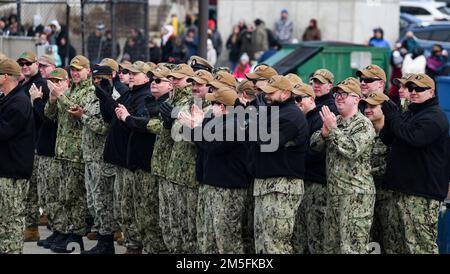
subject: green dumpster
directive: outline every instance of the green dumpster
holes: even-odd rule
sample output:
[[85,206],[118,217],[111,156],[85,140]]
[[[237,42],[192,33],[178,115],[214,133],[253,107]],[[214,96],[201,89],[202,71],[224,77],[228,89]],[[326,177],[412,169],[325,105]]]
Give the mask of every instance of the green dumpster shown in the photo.
[[290,44],[284,45],[282,49],[264,62],[265,63],[274,67],[280,74],[293,73],[297,73],[305,82],[314,71],[320,68],[325,68],[329,70],[334,74],[336,83],[350,76],[355,76],[357,70],[371,64],[375,64],[384,69],[388,78],[388,86],[390,73],[389,49],[369,47],[364,45],[338,42],[314,41],[316,42],[304,42],[296,44]]

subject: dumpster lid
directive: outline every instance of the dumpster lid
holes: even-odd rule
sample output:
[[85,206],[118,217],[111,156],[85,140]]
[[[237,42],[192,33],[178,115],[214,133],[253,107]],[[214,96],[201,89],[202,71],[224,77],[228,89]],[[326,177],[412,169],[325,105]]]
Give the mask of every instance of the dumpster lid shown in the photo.
[[276,63],[273,67],[274,67],[281,76],[292,71],[301,64],[310,58],[323,49],[323,47],[317,46],[316,47],[310,46],[301,46]]
[[297,48],[273,65],[273,67],[277,70],[279,74],[285,74],[294,71],[297,67],[322,50],[326,47],[368,47],[368,46],[361,44],[350,43],[346,42],[334,41],[308,41],[306,42],[302,42],[298,44],[287,44],[291,47],[298,46]]

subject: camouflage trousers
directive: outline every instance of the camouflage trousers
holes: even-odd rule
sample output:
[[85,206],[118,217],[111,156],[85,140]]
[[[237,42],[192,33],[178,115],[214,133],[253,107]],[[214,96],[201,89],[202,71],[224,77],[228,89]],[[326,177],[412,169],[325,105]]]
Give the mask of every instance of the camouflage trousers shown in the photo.
[[244,254],[244,248],[242,224],[246,217],[244,207],[245,209],[247,194],[247,189],[232,189],[222,188],[206,185],[200,185],[198,195],[197,220],[196,218],[197,229],[198,251],[203,254]]
[[324,245],[324,253],[330,254],[367,254],[370,235],[370,230],[372,225],[375,196],[374,194],[359,194],[337,195],[331,195],[327,194],[327,205],[325,215],[324,234],[325,232]]
[[246,191],[247,195],[245,200],[244,213],[244,219],[242,225],[243,234],[244,248],[244,253],[249,254],[255,254],[254,221],[254,211],[255,205],[254,207],[255,200],[253,194],[253,181]]
[[395,244],[400,247],[397,251],[398,253],[409,254],[438,254],[438,248],[436,243],[437,237],[437,230],[438,216],[441,203],[439,201],[411,195],[395,192],[393,196],[394,204],[392,215],[398,217],[390,220],[392,226],[399,227],[395,240]]
[[158,176],[159,186],[160,220],[160,225],[162,229],[163,237],[164,242],[170,253],[186,253],[188,254],[197,253],[196,224],[197,201],[198,193],[198,188],[192,188],[170,182]]
[[58,160],[56,160],[52,157],[40,156],[36,155],[35,159],[38,163],[38,171],[39,169],[37,180],[39,205],[41,206],[46,215],[49,222],[50,226],[53,226],[53,222],[55,211],[60,205],[59,200],[59,185],[57,173],[57,166],[56,164]]
[[113,185],[115,177],[115,167],[110,164],[102,162],[85,162],[85,181],[87,202],[87,206],[90,213],[94,218],[94,227],[97,230],[91,229],[91,231],[97,231],[102,235],[109,235],[114,233],[115,225],[113,211]]
[[58,201],[54,208],[53,226],[56,231],[66,234],[84,235],[86,231],[85,217],[86,211],[86,190],[84,182],[84,164],[62,160],[56,160],[55,163],[56,171],[55,176],[58,183]]
[[11,254],[19,254],[23,252],[24,240],[23,232],[25,228],[25,204],[26,194],[28,190],[29,180],[18,180],[6,178],[0,178],[0,254],[10,253]]
[[159,211],[158,182],[155,176],[148,172],[140,170],[135,171],[136,179],[133,186],[134,196],[135,197],[134,202],[136,225],[141,237],[144,250],[150,254],[155,254],[165,252],[166,248],[162,236],[161,228],[159,225]]
[[39,217],[40,213],[39,212],[38,191],[39,171],[40,173],[39,166],[39,156],[35,155],[32,175],[29,181],[29,186],[27,194],[26,192],[25,205],[25,224],[26,228],[33,227],[37,227],[39,223]]
[[324,229],[324,220],[326,205],[327,190],[326,185],[312,182],[305,182],[304,186],[305,192],[297,213],[296,222],[294,229],[293,242],[294,252],[300,254],[319,254],[323,253]]
[[117,204],[116,209],[119,211],[115,213],[118,218],[118,223],[124,235],[125,246],[129,249],[141,249],[143,248],[141,235],[138,230],[135,217],[136,215],[134,203],[136,198],[135,196],[134,187],[135,180],[141,180],[137,178],[135,172],[133,172],[128,169],[120,167],[116,167],[116,177],[114,182],[115,200]]
[[[255,199],[254,222],[255,250],[257,254],[293,254],[292,238],[296,215],[304,193],[303,186],[303,181],[300,179],[274,178],[267,179],[255,179],[254,193]],[[290,187],[294,182],[297,186],[295,191],[289,190]],[[264,191],[261,191],[260,185],[266,185]]]
[[374,209],[374,216],[371,231],[371,242],[380,243],[381,253],[392,254],[402,253],[400,248],[405,244],[398,243],[398,236],[401,232],[401,228],[399,224],[399,216],[395,209],[395,193],[389,190],[386,190],[378,187],[376,191],[376,197]]

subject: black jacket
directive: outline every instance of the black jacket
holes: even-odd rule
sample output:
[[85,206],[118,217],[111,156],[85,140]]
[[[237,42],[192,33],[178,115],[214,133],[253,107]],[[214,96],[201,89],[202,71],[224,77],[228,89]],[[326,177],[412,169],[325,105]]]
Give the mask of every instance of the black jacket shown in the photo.
[[117,77],[113,78],[113,85],[117,92],[121,95],[122,95],[129,90],[128,86],[121,82],[119,76],[115,76]]
[[20,84],[8,94],[0,99],[0,153],[1,157],[0,164],[0,177],[4,178],[21,179],[29,179],[32,175],[34,156],[34,129],[33,110],[29,98],[26,94]]
[[226,141],[226,131],[233,130],[236,139],[237,126],[234,114],[230,114],[220,119],[213,119],[204,124],[204,128],[216,134],[221,135],[224,141],[219,141],[215,140],[210,142],[206,141],[195,141],[201,160],[197,162],[197,173],[199,168],[201,169],[201,183],[204,184],[224,188],[247,188],[252,180],[247,168],[248,160],[247,156],[248,152],[246,142],[242,141]]
[[127,168],[133,171],[139,169],[150,171],[150,161],[153,150],[153,144],[155,140],[155,135],[145,132],[141,132],[133,130],[125,123],[118,120],[115,113],[115,109],[119,103],[125,106],[131,115],[139,117],[148,117],[148,113],[145,104],[145,97],[150,96],[150,83],[133,87],[133,89],[126,92],[116,101],[112,100],[109,92],[107,96],[100,98],[101,110],[105,122],[110,123],[111,126],[107,136],[104,151],[104,158],[105,162]]
[[309,143],[311,135],[322,128],[323,122],[320,116],[320,111],[323,106],[327,106],[334,114],[338,114],[334,98],[330,92],[320,97],[316,97],[315,102],[317,107],[306,114],[306,118],[308,122],[309,134],[307,151],[306,162],[306,166],[305,181],[313,182],[322,184],[326,184],[326,152],[318,152],[310,148]]
[[319,152],[312,150],[309,144],[309,141],[313,133],[322,128],[323,122],[320,116],[320,112],[321,108],[316,107],[316,108],[307,113],[306,117],[308,124],[309,133],[307,151],[305,169],[306,167],[305,176],[305,181],[323,184],[326,184],[326,154],[323,152]]
[[325,105],[329,107],[330,111],[337,115],[338,114],[339,114],[335,104],[335,100],[331,92],[319,97],[316,97],[315,100],[316,108],[320,109]]
[[438,98],[432,98],[421,104],[411,104],[408,111],[404,113],[394,112],[385,114],[386,119],[385,126],[380,133],[381,140],[388,146],[390,146],[390,153],[388,154],[386,175],[383,186],[386,188],[408,194],[438,200],[442,200],[447,196],[448,184],[446,167],[448,159],[447,145],[449,125],[448,120],[445,114],[440,108],[438,102]]
[[[268,120],[269,133],[271,130],[270,120],[279,120],[279,128],[278,132],[271,132],[271,136],[274,135],[279,137],[278,145],[276,151],[272,152],[262,152],[261,149],[263,144],[267,146],[271,141],[262,142],[260,139],[256,144],[252,144],[251,161],[252,174],[256,178],[262,179],[276,177],[283,177],[304,179],[305,169],[305,162],[308,137],[308,127],[306,119],[304,115],[296,105],[294,99],[291,98],[284,102],[279,104],[279,117],[271,116]],[[259,108],[259,115],[263,115],[263,108]],[[268,113],[270,113],[270,107],[268,107]],[[261,126],[258,121],[259,127]]]
[[42,98],[36,98],[33,102],[33,107],[35,126],[35,141],[36,151],[38,155],[53,157],[55,156],[55,148],[57,129],[57,123],[56,123],[44,115],[45,104],[46,104],[49,98],[49,91],[46,80],[42,77],[39,71],[35,76],[31,77],[29,81],[23,84],[24,89],[26,94],[29,95],[29,90],[33,83],[38,87],[42,87],[42,92],[43,94]]

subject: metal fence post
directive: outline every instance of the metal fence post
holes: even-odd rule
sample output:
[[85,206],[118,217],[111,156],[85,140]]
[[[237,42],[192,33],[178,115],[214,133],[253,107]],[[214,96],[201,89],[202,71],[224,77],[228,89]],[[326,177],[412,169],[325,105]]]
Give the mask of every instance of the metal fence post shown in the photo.
[[208,0],[199,0],[199,52],[199,56],[204,57],[202,58],[207,58],[207,48],[208,30],[207,28],[209,11],[208,10],[208,4],[209,6]]
[[67,2],[66,9],[66,57],[64,63],[64,64],[68,65],[70,61],[70,6]]
[[113,59],[116,59],[117,55],[118,55],[116,46],[117,44],[117,38],[116,13],[116,1],[118,0],[112,0],[110,4],[111,4],[111,24],[112,44],[112,50],[111,54]]
[[81,7],[80,5],[81,11],[80,17],[81,21],[81,36],[82,46],[81,44],[82,51],[82,55],[85,56],[85,27],[84,16],[84,12],[85,0],[81,0]]
[[149,14],[149,5],[148,1],[143,1],[145,2],[144,15],[144,33],[145,45],[144,49],[145,51],[145,55],[146,61],[150,61],[150,56],[148,44],[149,38],[149,20],[148,16]]
[[20,32],[22,24],[21,23],[21,0],[16,0],[17,17],[18,25],[18,31]]

